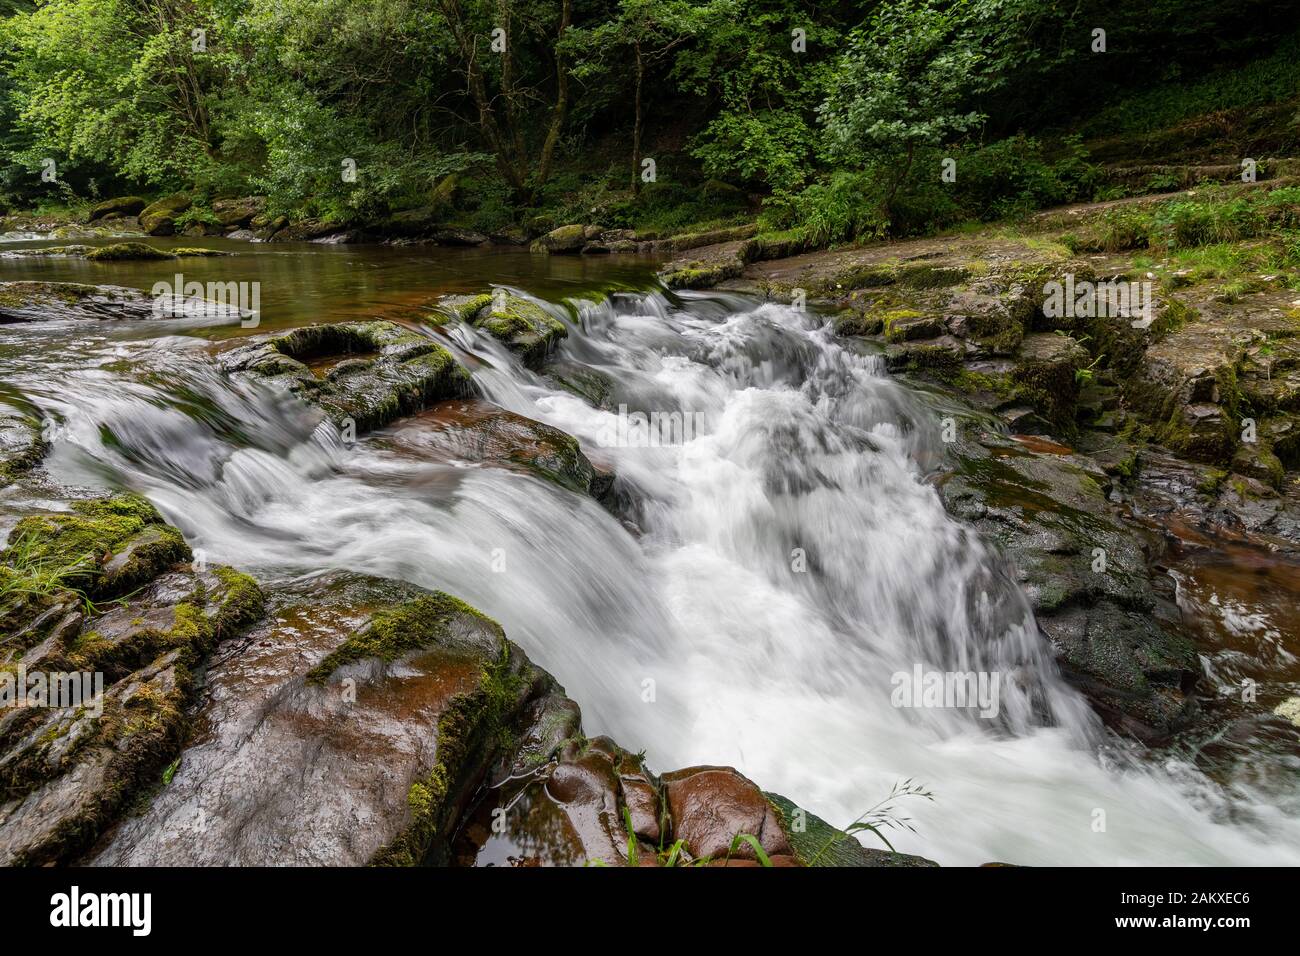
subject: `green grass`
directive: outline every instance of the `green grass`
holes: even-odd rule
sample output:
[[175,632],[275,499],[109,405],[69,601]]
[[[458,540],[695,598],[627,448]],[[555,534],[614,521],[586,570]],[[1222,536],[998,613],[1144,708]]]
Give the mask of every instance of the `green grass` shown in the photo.
[[95,568],[94,554],[90,552],[74,556],[48,551],[39,540],[40,536],[30,531],[20,531],[3,553],[3,562],[0,566],[0,615],[12,604],[51,597],[61,593],[73,593],[88,607],[92,606],[89,598],[76,586],[76,582],[85,580],[87,574]]

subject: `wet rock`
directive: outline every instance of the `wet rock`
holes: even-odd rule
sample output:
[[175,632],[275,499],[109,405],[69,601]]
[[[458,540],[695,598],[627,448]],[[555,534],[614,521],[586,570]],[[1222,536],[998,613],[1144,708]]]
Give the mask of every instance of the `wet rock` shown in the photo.
[[518,354],[524,365],[533,370],[540,370],[548,355],[557,343],[568,334],[567,327],[538,304],[523,298],[500,292],[475,296],[453,296],[445,298],[438,303],[439,308],[487,332]]
[[147,235],[168,236],[175,234],[175,219],[190,208],[192,201],[186,194],[177,193],[158,200],[145,207],[139,214],[140,227]]
[[275,597],[270,618],[250,632],[237,653],[224,655],[209,666],[204,705],[198,714],[195,733],[171,782],[159,791],[143,814],[125,819],[91,855],[97,865],[344,865],[446,862],[448,842],[466,804],[496,761],[512,748],[521,720],[556,688],[505,636],[497,624],[452,597],[405,585],[348,575],[304,581]]
[[548,378],[559,387],[576,395],[597,408],[606,408],[616,383],[613,378],[600,370],[573,360],[560,360],[546,363],[545,370]]
[[145,200],[139,197],[130,196],[105,200],[93,206],[88,215],[88,222],[92,222],[109,217],[133,217],[140,213],[146,206]]
[[1161,740],[1186,725],[1195,712],[1194,686],[1201,670],[1194,648],[1184,634],[1160,623],[1148,568],[1148,549],[1154,546],[1138,528],[1128,526],[1106,498],[1111,481],[1103,469],[1084,455],[1034,452],[1023,443],[985,434],[977,440],[958,443],[958,466],[940,482],[945,507],[998,543],[1013,563],[1042,630],[1054,645],[1063,674],[1077,686],[1111,724],[1148,741]]
[[576,439],[560,430],[483,401],[455,400],[438,404],[408,428],[396,431],[394,441],[434,449],[464,461],[495,462],[522,468],[577,493],[598,495],[608,488],[609,478],[596,471],[581,450]]
[[433,339],[386,321],[309,326],[225,353],[219,361],[226,371],[256,376],[320,407],[338,428],[347,428],[349,421],[359,433],[381,427],[401,416],[416,413],[437,401],[462,394],[468,382],[468,373]]
[[[513,790],[507,780],[487,791],[464,828],[456,859],[463,864],[527,866],[850,866],[935,866],[922,858],[864,848],[858,841],[777,795],[764,793],[738,771],[724,767],[695,767],[657,776],[646,767],[644,756],[632,754],[607,737],[585,738],[578,733],[567,741],[555,760],[520,787],[516,773]],[[746,837],[752,837],[763,851],[764,862]]]
[[[164,767],[178,754],[188,728],[186,709],[193,698],[193,672],[219,642],[233,636],[262,614],[262,594],[251,578],[224,567],[200,571],[178,562],[189,555],[176,529],[163,524],[146,501],[124,496],[74,503],[72,514],[24,518],[13,530],[8,549],[0,555],[0,576],[27,580],[33,568],[71,567],[52,588],[49,583],[0,608],[9,639],[0,650],[0,666],[9,678],[23,676],[29,705],[0,712],[0,866],[66,863],[92,843],[133,800],[158,782]],[[42,698],[32,701],[33,674],[48,683]],[[66,563],[87,547],[92,559]],[[88,606],[85,595],[93,595],[99,603]]]
[[1021,400],[1026,400],[1047,419],[1068,432],[1072,430],[1079,387],[1077,372],[1089,364],[1088,351],[1072,337],[1058,333],[1034,333],[1024,337],[1019,350],[1018,363],[1011,376],[1018,388],[1017,395]]
[[65,282],[18,281],[0,283],[0,324],[50,321],[128,319],[147,319],[156,318],[152,299],[139,290],[109,285],[102,286]]
[[40,423],[31,417],[0,407],[0,478],[12,480],[29,471],[39,462],[47,447],[47,442],[43,439]]
[[733,852],[729,849],[735,836],[740,833],[754,835],[769,857],[790,856],[792,851],[776,810],[755,785],[732,768],[718,767],[695,767],[664,774],[661,780],[675,838],[684,840],[693,857],[713,858],[756,859],[756,852],[750,844],[744,842]]
[[556,228],[535,240],[530,248],[534,252],[553,254],[570,253],[579,252],[587,242],[586,227],[580,224],[572,224]]

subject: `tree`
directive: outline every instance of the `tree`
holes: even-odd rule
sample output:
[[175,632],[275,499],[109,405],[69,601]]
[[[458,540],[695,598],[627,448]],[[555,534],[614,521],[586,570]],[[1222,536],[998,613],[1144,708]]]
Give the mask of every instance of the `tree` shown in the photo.
[[820,109],[830,159],[846,166],[873,166],[887,181],[883,203],[886,214],[901,184],[909,174],[919,146],[936,146],[981,124],[987,117],[966,104],[993,85],[987,67],[997,54],[982,47],[972,21],[975,6],[968,0],[940,5],[936,0],[902,0],[878,9],[866,25],[851,32],[848,51],[842,57],[830,95]]
[[[570,70],[564,41],[572,19],[572,0],[560,0],[554,39],[554,98],[545,135],[534,163],[528,144],[526,104],[541,97],[535,86],[527,86],[518,67],[522,44],[516,34],[517,18],[511,0],[497,0],[494,6],[482,1],[472,8],[461,0],[439,0],[439,6],[455,41],[463,75],[476,108],[480,134],[496,158],[498,170],[520,200],[527,203],[535,197],[537,189],[549,179],[556,150],[568,111]],[[499,94],[489,93],[489,80],[495,77]],[[498,63],[491,64],[490,57],[498,57]]]
[[645,82],[647,73],[667,60],[670,54],[699,35],[734,6],[731,0],[709,0],[701,4],[689,0],[620,0],[610,17],[587,29],[570,31],[569,43],[582,61],[574,71],[577,78],[608,82],[611,74],[622,72],[627,56],[632,62],[632,89],[631,186],[634,193],[640,193],[643,136],[645,115]]

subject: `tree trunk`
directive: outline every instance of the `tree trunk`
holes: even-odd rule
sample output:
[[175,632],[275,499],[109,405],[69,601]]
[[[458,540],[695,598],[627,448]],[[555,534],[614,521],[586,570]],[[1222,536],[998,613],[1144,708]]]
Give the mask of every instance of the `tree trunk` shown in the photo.
[[641,177],[640,173],[641,159],[642,117],[643,117],[642,94],[644,67],[640,42],[634,44],[635,54],[635,85],[634,126],[632,142],[632,190],[635,195],[639,195],[641,188]]
[[560,26],[557,34],[556,67],[557,94],[550,127],[544,142],[534,185],[539,187],[546,182],[550,175],[552,159],[566,119],[569,95],[569,76],[567,63],[560,42],[571,23],[572,7],[572,0],[563,0]]

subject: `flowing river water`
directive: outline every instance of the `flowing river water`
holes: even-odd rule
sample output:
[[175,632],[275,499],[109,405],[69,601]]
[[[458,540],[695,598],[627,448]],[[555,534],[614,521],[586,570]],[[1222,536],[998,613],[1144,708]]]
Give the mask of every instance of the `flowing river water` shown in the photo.
[[[916,830],[892,835],[896,848],[952,864],[1300,863],[1294,755],[1252,779],[1212,780],[1177,752],[1151,755],[1107,736],[1086,702],[1061,679],[1025,600],[1001,557],[947,515],[928,477],[943,458],[934,399],[887,376],[878,357],[836,339],[819,316],[728,294],[664,294],[648,261],[421,248],[205,243],[239,255],[174,263],[95,264],[71,259],[0,258],[0,278],[66,279],[146,288],[183,270],[186,279],[261,282],[261,328],[187,322],[0,326],[0,400],[58,422],[47,469],[65,484],[134,489],[150,498],[206,560],[231,564],[272,585],[337,567],[402,579],[458,595],[490,615],[581,704],[588,734],[607,733],[663,770],[697,763],[728,764],[840,826],[909,777],[935,794],[902,806]],[[572,433],[595,463],[619,475],[629,507],[620,519],[593,501],[526,474],[459,460],[436,435],[448,424],[435,409],[348,444],[306,408],[217,372],[211,354],[235,334],[382,315],[409,322],[453,349],[472,372],[481,398]],[[607,444],[616,411],[598,409],[525,368],[493,339],[467,326],[427,324],[417,305],[443,293],[501,287],[536,298],[570,326],[558,357],[591,366],[612,380],[611,406],[696,415],[698,434],[671,448]],[[1009,673],[997,721],[979,720],[970,710],[897,708],[891,701],[891,676],[921,663],[926,669]],[[39,502],[0,492],[0,531]],[[1296,647],[1273,649],[1294,669]],[[1276,617],[1278,607],[1239,611]],[[1188,596],[1192,614],[1211,614]]]

